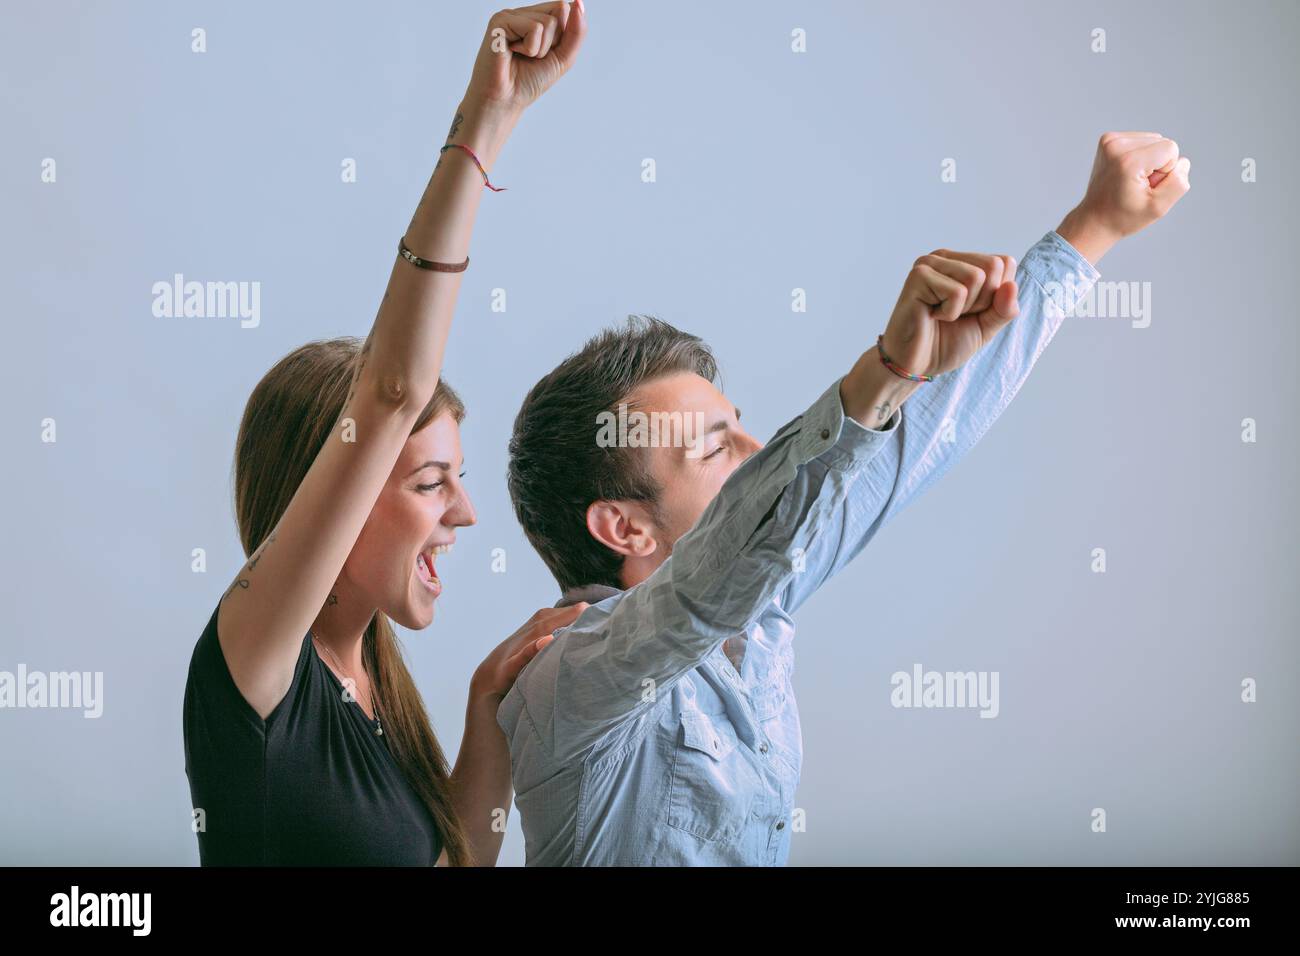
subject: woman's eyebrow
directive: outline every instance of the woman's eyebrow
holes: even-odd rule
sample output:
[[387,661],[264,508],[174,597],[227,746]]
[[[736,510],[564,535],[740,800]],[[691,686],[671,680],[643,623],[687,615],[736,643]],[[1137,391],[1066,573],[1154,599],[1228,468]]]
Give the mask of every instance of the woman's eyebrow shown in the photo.
[[424,463],[411,471],[406,477],[410,477],[421,471],[431,467],[440,469],[445,471],[449,471],[451,467],[449,463],[442,461],[435,461],[431,460]]

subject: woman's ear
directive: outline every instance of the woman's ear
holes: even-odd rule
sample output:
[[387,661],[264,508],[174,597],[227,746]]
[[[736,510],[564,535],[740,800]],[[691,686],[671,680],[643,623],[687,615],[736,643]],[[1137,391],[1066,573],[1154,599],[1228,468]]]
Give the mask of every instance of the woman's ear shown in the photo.
[[586,511],[586,524],[592,537],[615,552],[628,557],[645,557],[654,553],[657,548],[654,527],[644,507],[638,502],[607,501],[603,500],[591,504]]

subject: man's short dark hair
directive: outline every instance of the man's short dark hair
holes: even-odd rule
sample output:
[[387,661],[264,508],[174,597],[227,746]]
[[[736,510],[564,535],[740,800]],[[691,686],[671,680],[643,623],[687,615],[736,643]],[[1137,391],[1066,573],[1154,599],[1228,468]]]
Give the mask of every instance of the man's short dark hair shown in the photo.
[[617,414],[618,406],[645,382],[674,373],[695,373],[712,382],[717,378],[716,360],[704,341],[653,316],[631,315],[625,325],[602,331],[538,382],[527,395],[516,418],[509,447],[508,486],[517,516],[528,538],[564,590],[593,583],[619,587],[623,557],[593,538],[585,524],[588,507],[598,500],[634,500],[654,506],[661,490],[649,474],[644,453],[639,448],[604,447],[596,441],[598,418],[603,411]]

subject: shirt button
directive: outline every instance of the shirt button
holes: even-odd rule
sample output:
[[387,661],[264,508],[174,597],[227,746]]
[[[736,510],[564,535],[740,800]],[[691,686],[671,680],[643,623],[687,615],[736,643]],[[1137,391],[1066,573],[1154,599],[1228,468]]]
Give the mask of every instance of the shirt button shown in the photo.
[[766,754],[768,751],[768,746],[766,742],[765,742],[760,745],[759,749],[760,753]]
[[719,749],[719,742],[715,737],[712,742],[713,747],[715,751]]
[[824,428],[821,432],[821,438],[824,440],[829,439],[830,435],[830,430]]
[[784,820],[777,822],[776,828],[778,831],[783,830],[784,826]]

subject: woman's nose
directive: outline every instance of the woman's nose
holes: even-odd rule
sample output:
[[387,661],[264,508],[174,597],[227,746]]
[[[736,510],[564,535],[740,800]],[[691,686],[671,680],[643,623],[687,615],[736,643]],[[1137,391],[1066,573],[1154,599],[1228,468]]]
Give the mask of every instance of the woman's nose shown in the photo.
[[477,523],[476,514],[468,494],[462,489],[455,504],[444,515],[444,522],[457,527],[471,526]]

